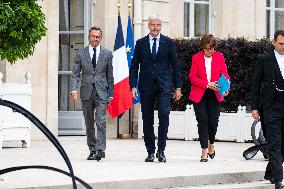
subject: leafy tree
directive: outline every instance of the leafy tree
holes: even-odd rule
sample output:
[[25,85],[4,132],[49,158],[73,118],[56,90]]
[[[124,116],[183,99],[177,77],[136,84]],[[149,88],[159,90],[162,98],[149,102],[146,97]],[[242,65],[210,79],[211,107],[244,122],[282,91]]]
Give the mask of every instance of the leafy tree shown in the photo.
[[45,15],[42,13],[41,8],[38,4],[36,0],[0,0],[0,59],[4,60],[5,59],[12,64],[17,60],[26,58],[34,53],[35,45],[44,35],[45,37],[47,29],[45,26]]

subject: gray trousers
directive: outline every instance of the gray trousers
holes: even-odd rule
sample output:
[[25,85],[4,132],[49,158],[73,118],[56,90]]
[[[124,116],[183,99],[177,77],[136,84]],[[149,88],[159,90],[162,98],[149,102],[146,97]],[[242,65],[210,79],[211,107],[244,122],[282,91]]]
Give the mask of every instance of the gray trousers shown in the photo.
[[[82,106],[85,123],[86,127],[87,143],[88,146],[90,151],[95,151],[100,150],[105,151],[106,147],[106,102],[101,99],[100,98],[95,91],[94,89],[93,92],[91,99],[87,100],[82,100]],[[97,128],[97,136],[95,130],[95,129],[95,125]],[[94,117],[94,110],[95,112],[95,120]]]

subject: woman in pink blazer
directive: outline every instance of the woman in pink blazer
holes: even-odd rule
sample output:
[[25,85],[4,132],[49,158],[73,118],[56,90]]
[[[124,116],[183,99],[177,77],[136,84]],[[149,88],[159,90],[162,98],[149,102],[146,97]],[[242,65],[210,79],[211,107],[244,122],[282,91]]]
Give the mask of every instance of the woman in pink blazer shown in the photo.
[[199,138],[202,150],[202,153],[200,162],[208,162],[208,155],[212,160],[215,156],[214,141],[217,130],[220,112],[220,103],[223,101],[224,97],[228,95],[228,92],[221,96],[218,92],[218,86],[217,81],[222,74],[229,79],[229,76],[227,72],[227,69],[224,58],[222,54],[214,50],[217,42],[216,38],[212,35],[207,34],[201,37],[200,45],[203,50],[192,57],[192,64],[189,75],[189,78],[191,82],[191,89],[190,93],[189,98],[193,103],[195,113],[198,124],[198,130]]

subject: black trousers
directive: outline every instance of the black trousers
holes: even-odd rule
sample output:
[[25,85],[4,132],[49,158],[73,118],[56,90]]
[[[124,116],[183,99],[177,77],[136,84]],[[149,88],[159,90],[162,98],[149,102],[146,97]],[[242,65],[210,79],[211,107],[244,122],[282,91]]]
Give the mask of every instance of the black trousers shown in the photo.
[[195,103],[193,104],[196,117],[198,124],[198,131],[201,148],[208,148],[208,139],[210,142],[210,144],[213,144],[215,140],[215,136],[217,131],[218,124],[220,113],[220,105],[213,90],[207,89],[200,102],[199,103]]
[[266,170],[266,175],[272,175],[274,178],[276,182],[280,182],[283,180],[282,151],[284,144],[283,140],[284,140],[284,102],[273,102],[272,106],[268,107],[270,108],[265,108],[263,112],[264,118],[264,123],[266,127],[266,141],[268,145],[269,159],[269,161]]
[[155,141],[154,126],[153,128],[154,122],[154,105],[157,99],[158,111],[159,124],[158,129],[158,151],[162,153],[165,149],[169,123],[170,103],[170,92],[171,91],[162,89],[155,83],[152,91],[141,91],[140,94],[141,107],[143,123],[144,142],[148,153],[155,153]]

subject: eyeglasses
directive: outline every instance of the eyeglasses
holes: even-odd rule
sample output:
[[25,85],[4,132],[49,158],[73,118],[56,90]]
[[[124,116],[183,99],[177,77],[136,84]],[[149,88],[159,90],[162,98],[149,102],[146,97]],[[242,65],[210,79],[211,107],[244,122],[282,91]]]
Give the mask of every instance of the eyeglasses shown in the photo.
[[103,36],[99,36],[91,35],[90,38],[98,39],[102,37]]

